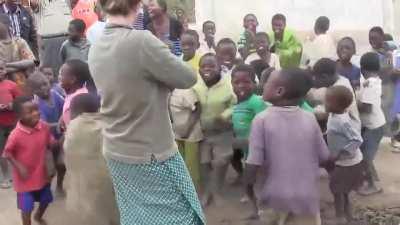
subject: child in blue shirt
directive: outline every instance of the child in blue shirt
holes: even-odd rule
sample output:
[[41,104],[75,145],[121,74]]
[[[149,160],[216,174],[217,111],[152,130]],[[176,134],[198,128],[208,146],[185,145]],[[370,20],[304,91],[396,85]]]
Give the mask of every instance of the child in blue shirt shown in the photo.
[[[59,128],[59,121],[61,116],[64,103],[63,97],[55,91],[52,91],[50,83],[46,76],[40,72],[36,72],[30,76],[28,80],[28,84],[32,90],[35,96],[39,109],[42,120],[47,123],[50,127],[51,133],[56,140],[61,140],[62,134]],[[57,149],[54,151],[54,155],[57,173],[57,193],[62,195],[64,194],[63,183],[66,170],[61,149]]]
[[350,82],[352,86],[355,90],[360,88],[360,82],[361,72],[360,68],[352,64],[351,60],[353,56],[356,52],[356,48],[355,41],[350,37],[343,37],[339,42],[337,46],[337,53],[339,60],[338,58],[337,65],[337,73],[347,78]]
[[50,83],[51,89],[52,92],[56,92],[61,97],[64,99],[66,95],[65,91],[64,90],[59,83],[58,81],[57,83],[57,79],[55,76],[52,68],[50,67],[41,66],[39,69],[41,73],[42,73],[46,76]]

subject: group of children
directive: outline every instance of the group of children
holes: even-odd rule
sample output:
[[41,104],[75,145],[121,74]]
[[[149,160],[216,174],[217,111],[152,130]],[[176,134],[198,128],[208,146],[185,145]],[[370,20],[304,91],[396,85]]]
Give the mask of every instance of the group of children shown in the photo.
[[[325,168],[330,174],[330,187],[335,200],[336,220],[337,224],[344,224],[352,219],[351,206],[349,194],[354,190],[365,196],[378,193],[383,190],[378,184],[379,180],[373,162],[384,134],[386,119],[382,105],[383,90],[382,77],[382,58],[374,49],[361,57],[360,68],[352,63],[352,58],[356,51],[355,41],[350,37],[343,37],[337,44],[337,61],[327,58],[318,59],[306,69],[297,69],[292,60],[287,58],[285,51],[276,51],[277,43],[270,46],[271,36],[262,32],[256,32],[257,18],[251,13],[244,18],[245,31],[237,45],[229,38],[221,39],[216,45],[210,41],[216,30],[215,24],[211,20],[203,24],[204,40],[200,40],[198,32],[191,30],[185,31],[182,36],[183,59],[199,73],[198,83],[189,90],[175,90],[171,95],[170,110],[180,152],[184,158],[201,197],[203,208],[214,202],[218,205],[223,200],[222,191],[227,169],[230,164],[238,174],[238,181],[245,182],[247,191],[241,202],[251,201],[254,210],[250,218],[258,218],[259,204],[264,203],[274,210],[277,224],[284,224],[290,218],[297,220],[296,224],[322,224],[319,212],[319,168]],[[276,29],[274,38],[286,33],[284,16],[279,14],[272,19]],[[263,182],[260,193],[255,195],[253,191],[255,182]],[[323,18],[316,22],[328,24],[315,26],[325,30],[330,23]],[[255,180],[260,169],[266,181]],[[290,40],[294,47],[292,53],[299,47],[294,40]],[[287,62],[281,67],[279,62],[282,56]],[[376,32],[377,28],[373,28],[369,34]]]
[[[23,92],[13,81],[6,79],[5,63],[1,60],[0,67],[0,81],[1,89],[0,96],[2,109],[0,113],[1,121],[2,149],[2,160],[7,160],[13,167],[12,183],[17,194],[17,204],[22,214],[23,225],[31,225],[31,214],[34,209],[34,203],[39,201],[40,205],[33,218],[40,224],[46,224],[43,218],[46,209],[53,200],[51,189],[51,181],[56,175],[57,179],[56,192],[61,196],[65,195],[63,184],[66,168],[64,157],[75,159],[74,154],[85,153],[90,147],[83,148],[76,139],[80,137],[75,135],[77,130],[95,135],[90,128],[81,127],[81,123],[90,121],[99,108],[99,100],[93,87],[87,63],[80,60],[69,60],[62,67],[60,71],[60,83],[56,82],[56,78],[51,68],[41,67],[27,77],[26,88],[27,92]],[[79,125],[74,125],[73,133],[68,132],[70,124],[72,119],[78,118],[85,113],[85,119],[80,119]],[[106,171],[102,161],[96,160],[95,165],[103,165],[93,169],[100,173]],[[86,171],[70,173],[72,180],[79,179],[79,174]],[[3,161],[2,173],[6,176],[8,164]],[[67,162],[68,168],[72,171],[78,171],[71,168],[73,160]],[[1,188],[9,188],[9,182],[8,178]],[[101,148],[97,147],[95,151],[101,156]],[[82,156],[82,160],[93,160],[92,158],[86,159]],[[91,184],[91,188],[98,186],[95,184]],[[102,182],[99,178],[96,182]],[[88,173],[93,172],[89,169]]]
[[[197,84],[188,90],[174,90],[169,101],[171,118],[177,143],[201,198],[203,208],[213,203],[219,204],[224,200],[222,191],[228,167],[232,165],[238,175],[237,181],[245,184],[242,201],[250,201],[252,208],[251,219],[259,218],[259,206],[264,203],[272,209],[275,223],[285,224],[288,219],[296,220],[296,224],[321,224],[319,204],[319,167],[326,168],[330,175],[330,187],[334,197],[337,220],[341,225],[352,219],[349,193],[356,189],[360,194],[369,195],[383,191],[377,184],[378,178],[373,162],[383,135],[387,117],[382,109],[382,69],[384,61],[380,52],[382,42],[374,36],[384,34],[377,27],[370,31],[371,46],[377,51],[364,54],[360,62],[361,68],[354,65],[351,60],[356,48],[354,40],[349,37],[342,38],[337,45],[337,61],[325,58],[317,60],[313,68],[299,69],[302,48],[294,33],[286,28],[286,18],[279,13],[272,18],[273,35],[257,31],[258,22],[256,15],[248,14],[244,19],[245,30],[238,44],[226,37],[215,43],[216,25],[211,20],[203,24],[204,40],[195,30],[187,30],[181,35],[182,60],[188,63],[199,75]],[[7,65],[5,61],[0,62],[0,145],[3,157],[0,162],[3,173],[7,171],[6,158],[14,168],[12,183],[17,193],[18,207],[21,211],[24,225],[30,225],[34,202],[40,202],[40,206],[34,218],[44,225],[43,216],[48,205],[52,202],[51,183],[53,177],[57,175],[57,192],[64,193],[63,182],[67,168],[71,176],[68,200],[76,213],[91,219],[97,218],[96,224],[118,224],[118,217],[111,185],[101,153],[101,127],[98,114],[99,100],[86,61],[90,45],[84,37],[85,27],[83,21],[73,20],[69,28],[70,38],[64,43],[60,52],[64,63],[60,70],[60,84],[51,68],[41,67],[28,76],[24,90],[10,80],[6,79]],[[255,195],[254,186],[258,181],[260,171],[264,177],[261,189]],[[315,88],[325,87],[321,96],[313,95]],[[94,210],[99,206],[103,207],[101,212]],[[327,23],[324,18],[319,23]],[[320,30],[327,26],[319,25]]]

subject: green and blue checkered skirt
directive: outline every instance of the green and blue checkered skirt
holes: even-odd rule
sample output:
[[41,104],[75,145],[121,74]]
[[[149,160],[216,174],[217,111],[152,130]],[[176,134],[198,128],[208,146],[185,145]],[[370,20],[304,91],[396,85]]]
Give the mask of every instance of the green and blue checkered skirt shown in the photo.
[[153,162],[149,164],[128,164],[109,159],[107,161],[114,185],[120,216],[121,225],[205,225],[205,219],[198,197],[191,179],[182,157],[178,153],[164,162]]

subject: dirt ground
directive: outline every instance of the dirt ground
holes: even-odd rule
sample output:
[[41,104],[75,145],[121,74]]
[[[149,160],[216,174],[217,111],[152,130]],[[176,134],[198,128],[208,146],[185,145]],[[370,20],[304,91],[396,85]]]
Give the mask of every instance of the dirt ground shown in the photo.
[[[383,143],[377,158],[376,163],[381,180],[381,185],[384,189],[384,193],[369,197],[361,197],[354,194],[353,196],[355,204],[359,208],[391,208],[395,209],[400,207],[400,154],[395,154],[390,152],[388,143]],[[248,205],[240,203],[241,188],[236,186],[226,185],[224,189],[224,202],[221,207],[211,206],[205,210],[207,218],[207,224],[212,225],[255,225],[264,224],[268,217],[268,213],[263,213],[261,221],[247,221],[243,220],[249,213]],[[11,190],[0,190],[0,225],[21,225],[16,205],[15,193]],[[47,213],[46,218],[49,225],[86,225],[75,221],[71,215],[67,215],[64,211],[65,207],[65,200],[58,198],[50,207]],[[321,179],[321,212],[323,219],[332,218],[334,214],[332,205],[333,201],[327,185],[327,178]],[[234,174],[231,170],[227,180],[234,179]],[[384,225],[399,225],[397,224],[381,224]],[[369,225],[364,222],[362,225]]]

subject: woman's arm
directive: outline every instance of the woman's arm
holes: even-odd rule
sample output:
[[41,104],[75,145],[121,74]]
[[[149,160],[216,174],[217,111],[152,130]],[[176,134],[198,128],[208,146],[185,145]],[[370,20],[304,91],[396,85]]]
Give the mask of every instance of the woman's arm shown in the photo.
[[24,70],[35,66],[34,60],[26,59],[27,60],[15,61],[17,62],[8,63],[7,62],[6,67],[13,69],[20,70]]
[[197,76],[194,70],[179,58],[172,54],[166,45],[149,32],[147,32],[143,39],[143,51],[141,55],[141,59],[142,65],[145,65],[146,69],[150,74],[151,78],[162,83],[171,89],[186,89],[192,87],[197,81]]

